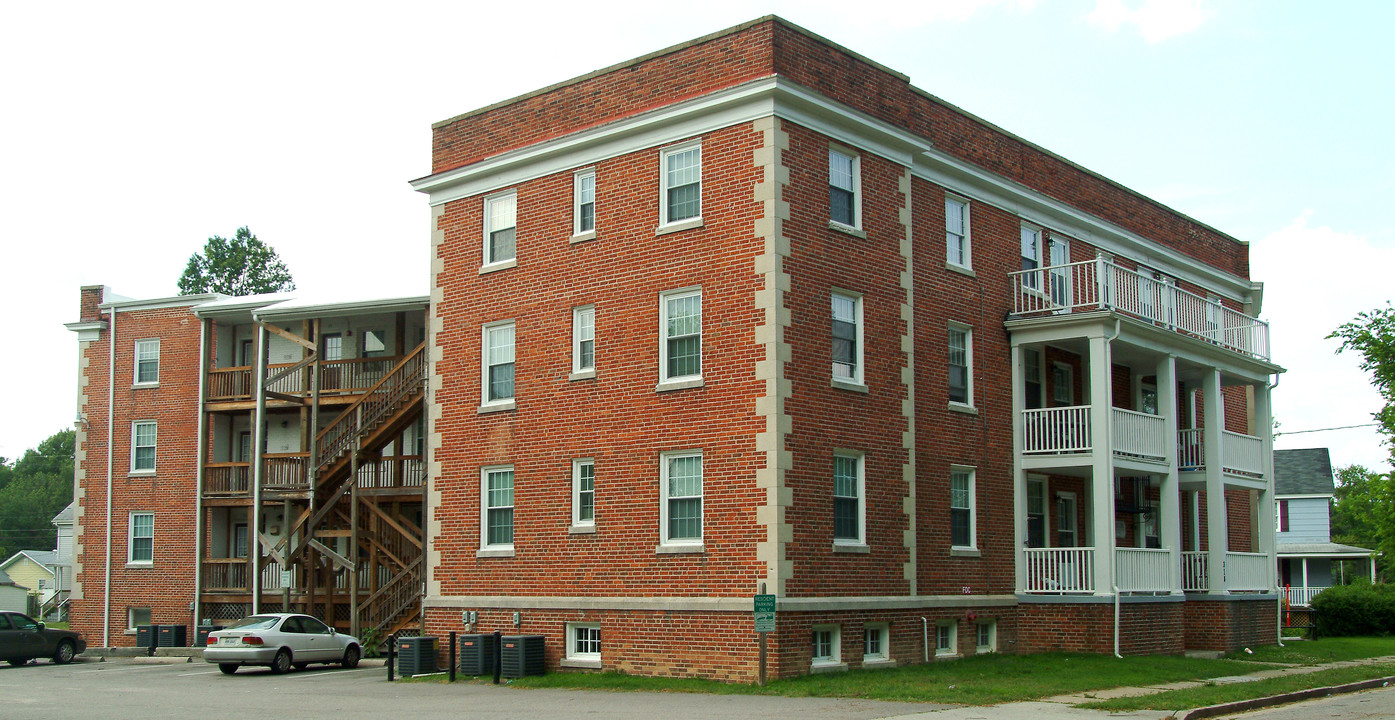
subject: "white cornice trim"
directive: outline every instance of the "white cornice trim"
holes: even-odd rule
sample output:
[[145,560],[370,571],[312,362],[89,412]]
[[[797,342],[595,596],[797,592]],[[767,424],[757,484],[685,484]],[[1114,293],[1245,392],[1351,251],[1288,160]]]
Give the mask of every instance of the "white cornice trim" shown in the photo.
[[195,306],[214,301],[226,299],[228,296],[215,293],[209,293],[140,300],[124,300],[104,303],[98,306],[102,310],[114,310],[120,312],[174,308]]
[[107,321],[89,321],[87,322],[76,322],[63,324],[65,328],[71,331],[78,333],[78,340],[84,342],[97,340],[101,332],[107,329],[108,325]]
[[1319,493],[1297,494],[1293,494],[1275,493],[1275,499],[1333,499],[1334,493]]
[[[702,612],[752,612],[752,598],[690,597],[600,597],[578,596],[454,596],[432,595],[424,599],[423,606],[429,608],[472,609],[494,608],[516,610],[614,610]],[[796,612],[817,612],[888,609],[951,608],[976,607],[1009,607],[1019,604],[1016,595],[1001,595],[852,596],[842,597],[777,598],[777,610]]]

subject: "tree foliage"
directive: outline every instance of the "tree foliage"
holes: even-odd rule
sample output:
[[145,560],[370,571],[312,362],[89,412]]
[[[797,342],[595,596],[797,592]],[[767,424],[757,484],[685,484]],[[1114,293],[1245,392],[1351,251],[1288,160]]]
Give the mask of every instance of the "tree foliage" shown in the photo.
[[1386,307],[1358,314],[1353,320],[1338,327],[1328,338],[1342,341],[1336,353],[1353,350],[1363,356],[1359,367],[1372,374],[1372,382],[1385,401],[1384,407],[1374,415],[1387,439],[1388,444],[1395,439],[1395,308],[1388,303]]
[[1331,537],[1334,542],[1377,550],[1383,554],[1377,560],[1378,573],[1388,577],[1391,562],[1395,562],[1395,481],[1390,474],[1375,473],[1359,465],[1338,468],[1331,519]]
[[50,520],[73,499],[75,432],[68,428],[54,434],[13,462],[6,462],[0,457],[0,559],[6,558],[21,550],[53,550],[56,542],[56,529]]
[[214,292],[236,296],[287,291],[295,288],[290,272],[274,250],[257,239],[247,227],[240,227],[231,240],[216,235],[209,238],[201,254],[193,254],[178,282],[179,293],[185,295]]

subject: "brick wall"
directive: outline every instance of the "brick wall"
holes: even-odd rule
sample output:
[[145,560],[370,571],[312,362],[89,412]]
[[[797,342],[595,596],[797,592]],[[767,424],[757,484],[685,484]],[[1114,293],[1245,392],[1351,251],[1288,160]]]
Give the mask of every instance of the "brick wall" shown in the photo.
[[[1110,603],[1042,604],[1030,603],[1019,606],[1019,631],[1018,652],[1071,652],[1110,653],[1114,651],[1113,641],[1114,605]],[[1182,642],[1184,606],[1191,603],[1167,602],[1138,603],[1127,602],[1120,605],[1120,653],[1127,655],[1156,654],[1179,654],[1185,649]]]
[[1242,648],[1277,643],[1278,637],[1277,599],[1251,599],[1223,601],[1192,599],[1185,603],[1185,644],[1187,650],[1209,650],[1233,652]]

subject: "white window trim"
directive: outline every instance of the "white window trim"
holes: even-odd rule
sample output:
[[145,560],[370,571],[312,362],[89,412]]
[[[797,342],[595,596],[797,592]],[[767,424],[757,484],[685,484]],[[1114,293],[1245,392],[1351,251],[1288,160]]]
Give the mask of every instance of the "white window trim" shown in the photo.
[[1057,502],[1062,499],[1070,500],[1072,508],[1072,524],[1069,530],[1064,530],[1070,533],[1073,545],[1062,547],[1079,547],[1080,538],[1079,521],[1079,505],[1078,498],[1075,492],[1059,491],[1055,494],[1054,501],[1048,508],[1051,512],[1047,523],[1052,526],[1049,531],[1052,535],[1053,540],[1047,546],[1058,546],[1060,534],[1064,531],[1061,525],[1062,516],[1059,511]]
[[566,626],[565,651],[563,660],[565,665],[569,667],[600,668],[603,648],[597,652],[580,652],[575,649],[577,631],[581,629],[593,629],[598,631],[602,629],[600,623],[577,622],[568,622]]
[[[147,511],[132,511],[128,515],[127,558],[126,567],[148,567],[153,566],[155,544],[154,540],[155,534],[154,513]],[[134,558],[134,548],[136,537],[136,516],[149,516],[151,520],[150,538],[151,548],[151,558],[147,560],[138,560]]]
[[[594,532],[596,511],[594,482],[595,462],[593,458],[580,458],[572,460],[572,510],[571,531],[576,532]],[[580,518],[581,503],[581,471],[584,466],[590,466],[592,470],[593,481],[592,494],[592,519],[584,519]]]
[[[158,337],[135,340],[133,347],[133,387],[153,387],[159,385],[161,341]],[[141,345],[153,343],[155,348],[155,380],[140,381]]]
[[[516,266],[518,253],[518,218],[517,189],[512,189],[494,194],[485,197],[483,203],[481,261],[480,274]],[[493,229],[491,225],[491,207],[494,203],[512,197],[515,207],[515,242],[514,257],[500,260],[493,259],[490,254],[490,235]]]
[[948,224],[946,219],[946,262],[948,266],[972,272],[973,256],[972,248],[971,213],[971,202],[968,198],[950,193],[946,193],[946,203],[955,202],[963,205],[963,234],[962,238],[964,259],[962,264],[949,259],[948,236]]
[[[570,380],[577,380],[595,377],[596,371],[595,364],[596,360],[595,305],[586,305],[573,308],[572,319],[572,371],[569,377]],[[582,320],[583,315],[589,312],[591,317],[592,345],[592,363],[590,367],[581,367],[581,344],[584,340],[581,336]]]
[[[966,368],[965,372],[966,402],[949,401],[950,406],[965,409],[975,409],[974,376],[974,334],[972,326],[950,320],[948,324],[948,330],[956,330],[964,333],[965,345],[965,362]],[[949,352],[949,335],[947,330],[946,340],[946,351]]]
[[[860,391],[866,389],[865,378],[865,338],[864,307],[863,294],[838,288],[832,288],[830,295],[830,350],[831,348],[832,296],[839,296],[853,301],[856,327],[854,360],[855,370],[852,378],[841,378],[832,376],[832,383],[834,387],[841,387]],[[831,362],[829,371],[832,375]]]
[[[1052,376],[1052,394],[1051,399],[1053,403],[1063,403],[1067,406],[1073,406],[1075,402],[1074,383],[1074,365],[1061,361],[1052,361],[1051,366],[1053,371]],[[1064,386],[1067,391],[1067,399],[1061,400],[1059,393],[1062,385],[1056,382],[1055,369],[1065,369],[1066,382]]]
[[[965,550],[977,550],[977,524],[976,519],[977,513],[976,490],[976,468],[971,466],[951,464],[950,468],[951,478],[951,494],[952,492],[952,475],[956,472],[968,474],[969,545],[955,545],[951,542],[952,549]],[[954,508],[952,496],[950,503],[951,512]]]
[[[884,622],[867,623],[864,627],[864,646],[863,664],[887,662],[890,660],[889,645],[889,624]],[[873,632],[880,633],[880,652],[871,654],[866,653],[866,635]]]
[[1021,238],[1022,231],[1033,231],[1036,235],[1036,255],[1035,260],[1037,264],[1034,275],[1036,286],[1029,285],[1026,281],[1021,284],[1023,291],[1044,296],[1047,292],[1047,275],[1045,270],[1047,259],[1045,244],[1046,240],[1046,235],[1044,227],[1024,220],[1020,225],[1019,236],[1019,265],[1021,259],[1026,258],[1022,253]]
[[[672,231],[701,226],[703,222],[703,182],[704,162],[701,139],[699,139],[662,148],[659,155],[659,210],[660,216],[659,231]],[[698,149],[698,184],[699,212],[696,216],[671,222],[668,217],[668,183],[667,160],[670,155],[684,152],[694,148]]]
[[491,473],[505,471],[514,473],[514,504],[510,506],[515,510],[513,527],[515,534],[517,530],[517,477],[515,467],[511,464],[481,466],[480,473],[480,493],[479,497],[480,515],[480,542],[477,556],[483,557],[494,556],[502,556],[509,557],[513,556],[515,547],[513,543],[503,544],[489,544],[488,539],[488,512],[491,508],[488,503],[488,478]]
[[[981,654],[997,652],[997,635],[996,620],[990,619],[988,620],[980,620],[976,623],[975,632],[975,636],[976,652]],[[979,643],[979,629],[987,626],[989,638],[989,641],[987,645]]]
[[[485,324],[481,326],[481,350],[480,354],[481,378],[481,399],[480,412],[489,412],[514,409],[517,392],[518,369],[517,358],[517,352],[518,334],[515,320],[510,319]],[[490,330],[500,328],[506,326],[514,326],[514,349],[515,361],[514,396],[506,399],[490,400],[489,395],[489,336]]]
[[[702,326],[705,322],[705,312],[702,306],[702,288],[698,286],[665,291],[658,295],[659,337],[658,390],[703,386],[702,366],[703,362],[703,330]],[[669,300],[696,295],[699,300],[700,321],[698,337],[699,341],[699,371],[697,374],[667,377],[668,361],[668,341],[667,330],[668,312],[667,305]]]
[[[958,652],[958,629],[956,620],[941,620],[936,622],[936,640],[935,657],[948,657],[957,656]],[[949,628],[948,639],[949,648],[941,648],[939,644],[939,633],[942,628]]]
[[857,451],[840,449],[834,451],[835,465],[837,457],[851,458],[856,460],[857,468],[856,486],[858,506],[857,529],[857,539],[846,539],[834,538],[833,542],[835,546],[866,548],[866,511],[867,507],[865,485],[865,454]]
[[687,457],[703,458],[703,452],[699,450],[679,450],[660,453],[660,535],[660,552],[667,550],[681,552],[703,552],[705,523],[707,518],[705,503],[705,462],[703,469],[701,493],[698,497],[702,511],[702,522],[699,527],[699,534],[697,538],[689,538],[673,539],[669,537],[670,516],[669,479],[670,464],[671,460]]
[[[129,452],[130,462],[129,475],[152,475],[156,474],[158,467],[158,422],[153,420],[142,420],[131,422],[131,438]],[[152,459],[154,467],[143,469],[137,469],[136,465],[137,451],[137,428],[143,425],[150,425],[155,427],[155,441]]]
[[[846,146],[831,144],[829,148],[830,156],[835,153],[851,159],[852,187],[853,200],[852,204],[853,224],[849,225],[831,218],[831,206],[830,209],[830,225],[835,229],[843,229],[861,232],[863,227],[862,218],[862,199],[860,154]],[[829,187],[833,186],[829,178]]]
[[[127,627],[125,631],[126,634],[134,634],[138,631],[138,626],[135,622],[135,612],[139,610],[145,610],[153,622],[153,610],[149,607],[127,607]],[[152,624],[150,622],[141,624]]]
[[[597,174],[594,168],[585,168],[575,172],[574,176],[573,197],[573,234],[570,241],[574,243],[594,239],[597,233],[597,225],[596,209],[598,205],[595,179]],[[589,176],[592,180],[593,227],[589,230],[581,230],[582,185],[583,179]]]
[[[810,638],[811,642],[811,668],[834,668],[842,666],[841,651],[841,626],[836,624],[817,624],[812,626]],[[813,655],[817,648],[813,646],[813,632],[831,632],[830,643],[831,656],[819,656]]]

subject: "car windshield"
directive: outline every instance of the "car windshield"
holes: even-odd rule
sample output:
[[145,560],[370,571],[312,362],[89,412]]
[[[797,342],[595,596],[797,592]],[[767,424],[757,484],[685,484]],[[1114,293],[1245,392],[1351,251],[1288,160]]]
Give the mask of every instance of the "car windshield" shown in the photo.
[[272,629],[281,618],[274,616],[265,616],[254,615],[245,618],[223,629],[228,630],[259,630]]

